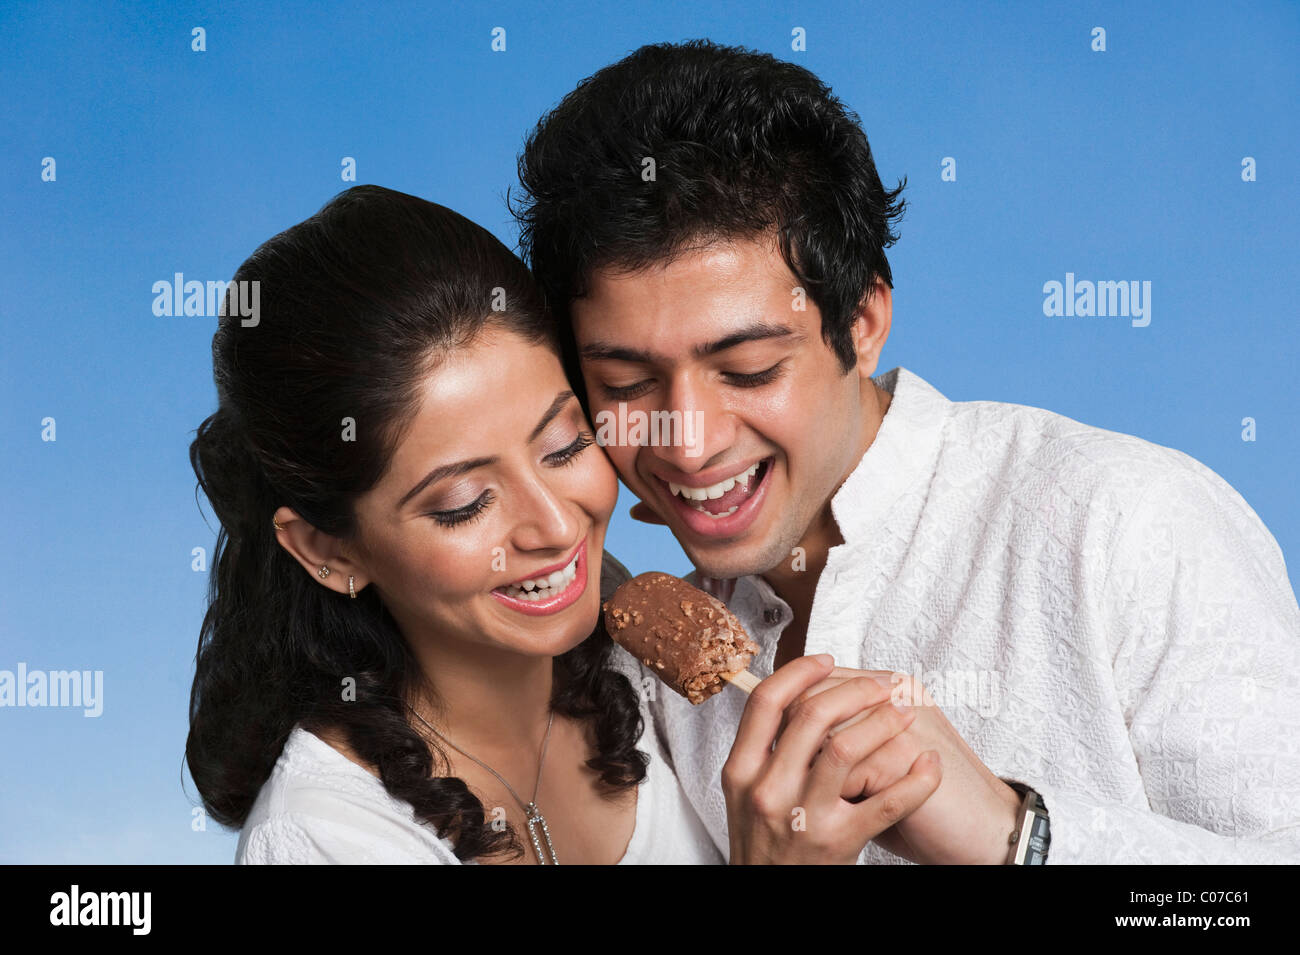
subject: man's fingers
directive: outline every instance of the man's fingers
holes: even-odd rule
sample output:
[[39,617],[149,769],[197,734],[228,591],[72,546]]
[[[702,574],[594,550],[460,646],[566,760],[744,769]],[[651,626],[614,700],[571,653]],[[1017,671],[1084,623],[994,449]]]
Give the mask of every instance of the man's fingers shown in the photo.
[[786,729],[780,736],[768,770],[779,778],[803,780],[832,727],[844,722],[867,708],[888,700],[890,692],[872,679],[854,679],[817,695],[791,708]]
[[904,777],[867,800],[851,808],[854,830],[851,837],[864,844],[916,810],[937,790],[942,778],[942,767],[938,752],[931,750],[918,756]]
[[863,671],[836,666],[831,671],[825,678],[805,691],[796,698],[795,702],[801,702],[819,693],[852,679],[869,675],[868,671]]
[[[892,671],[861,670],[836,666],[827,677],[801,694],[794,702],[800,703],[818,694],[855,678],[870,677],[890,687],[892,694],[898,695]],[[783,732],[788,721],[788,716],[783,721],[779,732]],[[836,729],[843,728],[856,720],[852,720]]]
[[826,676],[833,662],[828,655],[801,657],[789,662],[756,686],[747,700],[724,774],[736,782],[753,779],[768,761],[784,711],[799,694]]
[[[901,711],[886,701],[875,707],[851,727],[837,732],[827,738],[816,756],[809,778],[806,800],[811,805],[822,805],[840,798],[846,786],[846,779],[857,765],[909,726],[916,716],[915,710]],[[860,786],[854,795],[863,793]]]
[[841,783],[840,795],[846,799],[865,798],[904,777],[908,770],[913,749],[895,735],[881,744],[877,749],[851,768]]

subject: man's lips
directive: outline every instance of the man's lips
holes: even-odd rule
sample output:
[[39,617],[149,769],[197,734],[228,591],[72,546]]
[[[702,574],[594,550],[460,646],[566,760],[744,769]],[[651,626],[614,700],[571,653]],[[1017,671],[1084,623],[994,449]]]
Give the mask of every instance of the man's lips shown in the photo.
[[710,471],[685,474],[669,469],[656,468],[651,470],[651,475],[665,485],[675,484],[698,488],[707,487],[721,482],[765,461],[771,461],[771,456],[755,458],[750,461],[733,465],[724,465],[715,467]]
[[[684,500],[682,496],[671,491],[668,481],[656,475],[662,496],[667,498],[667,504],[693,535],[715,539],[733,537],[747,529],[756,518],[771,482],[774,457],[759,460],[757,472],[748,478],[748,488],[740,482],[716,498],[705,500]],[[716,481],[730,477],[730,473],[716,468],[714,474],[708,476]],[[693,490],[703,486],[697,476],[688,487]],[[711,513],[702,513],[701,507],[707,508]]]

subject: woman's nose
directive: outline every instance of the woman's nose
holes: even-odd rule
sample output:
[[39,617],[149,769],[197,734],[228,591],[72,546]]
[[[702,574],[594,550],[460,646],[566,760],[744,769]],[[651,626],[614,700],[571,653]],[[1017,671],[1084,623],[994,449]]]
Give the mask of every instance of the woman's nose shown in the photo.
[[573,502],[557,492],[540,476],[515,500],[513,542],[520,551],[563,551],[576,545],[579,531],[578,509]]

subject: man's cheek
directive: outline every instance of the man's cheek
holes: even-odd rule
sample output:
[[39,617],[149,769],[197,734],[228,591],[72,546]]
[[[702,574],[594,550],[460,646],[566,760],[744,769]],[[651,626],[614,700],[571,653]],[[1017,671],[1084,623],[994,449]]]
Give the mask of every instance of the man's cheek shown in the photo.
[[604,449],[620,478],[641,497],[643,491],[647,489],[648,479],[637,473],[636,466],[638,449],[621,446],[615,443],[610,443]]

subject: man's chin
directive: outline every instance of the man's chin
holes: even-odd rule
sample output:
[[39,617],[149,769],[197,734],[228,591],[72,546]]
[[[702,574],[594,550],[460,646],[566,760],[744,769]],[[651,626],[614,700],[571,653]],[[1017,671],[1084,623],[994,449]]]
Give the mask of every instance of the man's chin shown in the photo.
[[744,576],[765,574],[782,560],[782,554],[779,550],[769,557],[748,548],[742,553],[733,549],[731,553],[701,551],[695,548],[684,547],[688,558],[701,576],[719,579],[734,579]]

